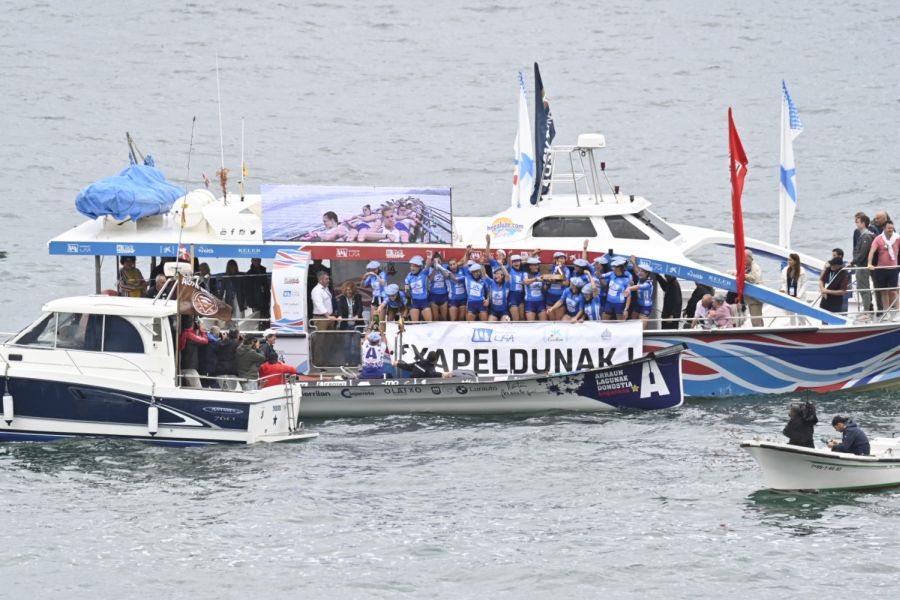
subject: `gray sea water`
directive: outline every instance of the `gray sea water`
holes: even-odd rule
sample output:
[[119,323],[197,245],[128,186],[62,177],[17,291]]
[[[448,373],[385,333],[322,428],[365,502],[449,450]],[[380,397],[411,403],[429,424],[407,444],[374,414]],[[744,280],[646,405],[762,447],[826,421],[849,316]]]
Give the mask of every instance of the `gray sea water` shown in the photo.
[[[226,164],[237,173],[243,117],[250,192],[263,183],[452,186],[456,213],[490,214],[508,203],[518,72],[540,61],[561,143],[573,143],[579,132],[603,132],[610,146],[604,156],[614,184],[650,199],[659,213],[676,221],[728,228],[727,109],[731,105],[751,164],[743,201],[748,235],[775,240],[781,79],[788,81],[806,129],[795,143],[800,201],[794,235],[796,247],[826,258],[834,245],[848,246],[854,211],[896,208],[900,8],[896,4],[837,1],[797,2],[532,1],[388,2],[70,2],[5,0],[0,7],[0,253],[0,330],[15,330],[32,320],[45,300],[92,290],[91,260],[47,256],[46,240],[83,220],[72,204],[78,189],[125,166],[127,130],[171,178],[198,186],[203,172],[212,177],[220,160],[214,60],[219,56]],[[762,477],[737,442],[753,435],[778,436],[790,397],[692,402],[681,409],[660,414],[554,415],[525,418],[335,420],[313,423],[321,439],[299,446],[177,450],[106,441],[0,445],[0,597],[102,598],[145,593],[164,598],[311,597],[315,598],[800,597],[853,591],[871,598],[893,598],[897,581],[900,493],[779,495],[761,491]],[[821,414],[851,413],[877,436],[900,430],[896,393],[819,397]],[[197,121],[190,172],[187,157],[193,116]]]

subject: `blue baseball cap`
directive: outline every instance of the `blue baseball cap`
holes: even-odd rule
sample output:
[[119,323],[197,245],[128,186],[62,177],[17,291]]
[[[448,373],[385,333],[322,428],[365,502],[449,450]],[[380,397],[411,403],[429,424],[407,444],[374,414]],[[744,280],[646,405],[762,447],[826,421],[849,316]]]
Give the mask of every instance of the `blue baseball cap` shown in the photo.
[[399,293],[400,290],[398,285],[396,284],[390,284],[385,287],[385,293],[390,296],[390,295],[394,295]]
[[566,256],[567,255],[563,252],[559,251],[553,254],[553,259],[561,257],[565,258]]
[[482,267],[479,263],[475,263],[468,267],[469,272],[476,271],[481,271]]
[[510,262],[517,261],[521,261],[522,259],[522,257],[521,256],[517,254],[514,254],[509,257]]
[[373,343],[377,343],[381,341],[381,336],[379,332],[374,332],[373,330],[368,336],[368,340]]
[[583,287],[585,283],[583,279],[579,278],[574,278],[570,279],[570,285],[574,286],[577,288],[581,288]]
[[593,295],[594,291],[594,287],[592,284],[588,284],[583,286],[582,291],[582,295]]
[[380,267],[380,262],[374,260],[369,262],[366,266],[367,269],[376,269]]
[[589,263],[585,260],[580,258],[574,261],[574,265],[576,266],[583,267],[589,267]]
[[612,261],[611,265],[614,267],[618,267],[620,266],[624,267],[626,263],[626,260],[622,258],[617,258]]
[[603,256],[599,256],[594,259],[594,262],[603,265],[609,264],[609,260],[604,254]]
[[535,257],[531,257],[527,259],[526,263],[530,265],[539,265],[541,264],[539,259]]
[[415,265],[419,266],[423,266],[424,264],[424,259],[420,256],[416,255],[418,256],[413,256],[409,261],[409,263]]

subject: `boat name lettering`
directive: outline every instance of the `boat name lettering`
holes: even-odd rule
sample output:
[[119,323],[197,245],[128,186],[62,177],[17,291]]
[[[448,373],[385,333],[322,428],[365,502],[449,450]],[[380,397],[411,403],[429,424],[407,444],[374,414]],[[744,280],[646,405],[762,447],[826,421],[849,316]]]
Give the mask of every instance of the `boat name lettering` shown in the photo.
[[348,385],[348,382],[344,381],[316,381],[316,387],[344,387]]
[[394,388],[390,387],[385,387],[383,390],[384,394],[389,395],[405,395],[415,393],[421,393],[423,389],[419,386],[406,386],[404,387],[398,387]]
[[374,396],[375,392],[369,389],[364,390],[360,389],[354,389],[346,388],[341,391],[341,396],[347,398],[351,398],[361,396]]
[[329,397],[331,397],[332,393],[328,391],[319,390],[315,389],[305,389],[303,392],[303,396]]
[[380,385],[399,385],[399,380],[383,380]]
[[244,413],[244,410],[236,408],[226,407],[209,406],[202,408],[203,412],[219,415],[239,415]]
[[814,464],[810,464],[810,468],[817,470],[835,471],[839,471],[843,470],[843,467],[835,465],[828,465],[818,464],[812,463]]

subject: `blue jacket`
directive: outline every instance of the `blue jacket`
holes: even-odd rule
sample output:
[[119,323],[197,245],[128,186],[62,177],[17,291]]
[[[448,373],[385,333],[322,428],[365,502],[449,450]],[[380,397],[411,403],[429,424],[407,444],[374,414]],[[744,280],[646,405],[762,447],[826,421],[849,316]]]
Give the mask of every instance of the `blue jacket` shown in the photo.
[[832,448],[832,451],[839,452],[850,453],[858,455],[866,455],[870,453],[870,445],[867,437],[858,424],[851,420],[848,420],[842,435],[842,442]]

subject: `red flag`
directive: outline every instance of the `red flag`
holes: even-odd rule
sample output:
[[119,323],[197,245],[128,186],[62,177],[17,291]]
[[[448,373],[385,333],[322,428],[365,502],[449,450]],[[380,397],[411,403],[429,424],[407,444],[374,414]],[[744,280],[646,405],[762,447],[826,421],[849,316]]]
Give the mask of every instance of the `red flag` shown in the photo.
[[745,243],[741,199],[744,181],[747,171],[747,165],[748,161],[732,117],[732,111],[730,107],[728,111],[729,133],[730,174],[732,190],[732,202],[734,241],[736,266],[737,296],[739,302],[743,295],[745,280]]

